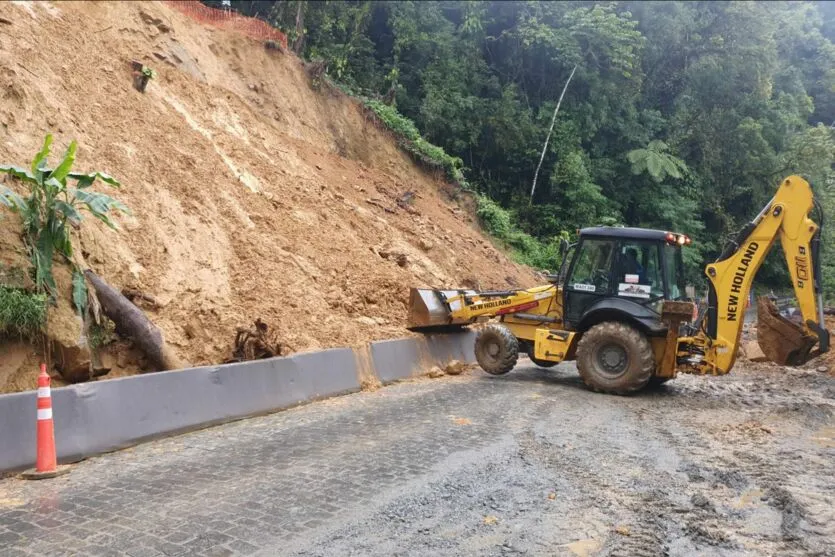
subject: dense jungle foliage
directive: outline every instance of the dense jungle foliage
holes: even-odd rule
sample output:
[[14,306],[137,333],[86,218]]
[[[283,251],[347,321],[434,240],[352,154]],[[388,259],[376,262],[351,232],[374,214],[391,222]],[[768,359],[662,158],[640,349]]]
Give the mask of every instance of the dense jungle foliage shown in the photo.
[[[460,161],[466,181],[481,194],[480,216],[487,229],[510,244],[524,262],[555,268],[555,239],[582,226],[604,223],[679,230],[694,237],[693,247],[687,251],[693,280],[700,280],[702,263],[716,257],[726,239],[759,211],[784,176],[799,172],[811,180],[830,217],[835,214],[835,2],[483,2],[248,0],[232,3],[232,9],[268,20],[287,33],[291,48],[307,59],[323,61],[328,76],[351,92],[411,121],[424,139]],[[532,200],[529,192],[559,94],[574,66],[577,70],[564,97]],[[758,277],[761,286],[778,288],[789,285],[782,255],[774,252]],[[827,232],[825,283],[829,294],[835,297],[835,238]]]

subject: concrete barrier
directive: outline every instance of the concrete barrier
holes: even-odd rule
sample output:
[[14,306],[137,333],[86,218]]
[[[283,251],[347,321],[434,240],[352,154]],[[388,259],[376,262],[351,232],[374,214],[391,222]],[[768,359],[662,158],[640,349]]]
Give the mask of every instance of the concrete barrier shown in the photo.
[[404,379],[418,374],[421,369],[427,368],[427,363],[421,349],[421,339],[417,338],[400,339],[372,342],[370,348],[373,367],[380,381],[385,384]]
[[468,329],[456,334],[428,335],[424,338],[431,358],[439,364],[444,364],[451,360],[456,359],[468,363],[472,363],[476,362],[474,352],[475,332]]
[[463,330],[459,333],[431,335],[421,337],[373,342],[370,347],[373,365],[381,382],[385,384],[419,375],[435,365],[442,366],[452,360],[458,360],[470,363],[475,361],[473,350],[475,333],[469,330]]
[[[70,462],[89,456],[129,446],[150,438],[182,432],[214,424],[286,408],[316,399],[358,391],[360,387],[354,353],[348,347],[273,359],[142,375],[80,384],[52,390],[56,440],[59,462]],[[36,445],[36,393],[32,391],[0,396],[0,471],[18,470],[33,465]]]
[[[363,383],[389,383],[423,373],[435,364],[441,366],[454,359],[473,363],[473,331],[376,342],[359,349],[341,348],[258,361],[156,373],[79,384],[51,390],[58,461],[64,463],[133,445],[148,439],[184,432],[219,423],[274,411],[322,398],[358,391]],[[0,395],[0,472],[16,471],[34,465],[36,449],[36,391]]]

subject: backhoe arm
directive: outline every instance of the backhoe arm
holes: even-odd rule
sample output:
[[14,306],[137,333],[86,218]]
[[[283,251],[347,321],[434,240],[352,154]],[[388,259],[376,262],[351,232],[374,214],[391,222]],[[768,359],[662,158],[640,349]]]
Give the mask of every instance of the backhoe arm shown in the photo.
[[[745,310],[754,277],[778,237],[784,252],[804,323],[798,329],[799,342],[795,339],[796,346],[784,352],[788,361],[778,362],[797,364],[808,358],[812,345],[818,341],[820,353],[828,350],[829,335],[824,327],[820,283],[820,260],[819,253],[820,227],[808,217],[816,206],[810,185],[798,176],[791,176],[783,181],[774,197],[753,221],[742,230],[736,239],[727,246],[717,261],[707,266],[706,273],[709,280],[709,296],[707,313],[696,338],[684,339],[704,352],[704,359],[696,365],[701,373],[720,374],[728,373],[734,364],[745,318]],[[774,342],[793,342],[783,335]]]

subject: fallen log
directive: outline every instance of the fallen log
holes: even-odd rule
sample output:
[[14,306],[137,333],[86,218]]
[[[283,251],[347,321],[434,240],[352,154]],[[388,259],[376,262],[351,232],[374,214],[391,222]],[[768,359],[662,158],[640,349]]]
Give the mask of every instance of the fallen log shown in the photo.
[[145,315],[139,308],[117,290],[109,285],[89,269],[83,273],[87,279],[94,287],[103,311],[107,317],[113,321],[117,330],[120,334],[131,338],[134,343],[146,356],[153,364],[161,370],[173,370],[188,367],[187,363],[183,362],[165,342],[162,333]]

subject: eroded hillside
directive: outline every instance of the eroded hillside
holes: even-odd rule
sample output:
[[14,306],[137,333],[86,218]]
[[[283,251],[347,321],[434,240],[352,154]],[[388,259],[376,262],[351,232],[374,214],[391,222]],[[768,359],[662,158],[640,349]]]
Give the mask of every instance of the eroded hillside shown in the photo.
[[[74,241],[88,266],[116,287],[134,289],[153,298],[157,305],[145,309],[174,348],[192,364],[217,363],[229,355],[235,330],[259,317],[276,328],[282,341],[295,351],[350,344],[404,334],[403,321],[409,286],[467,286],[496,287],[533,284],[533,275],[504,256],[479,232],[470,208],[442,179],[419,168],[363,112],[359,104],[327,88],[314,90],[300,60],[243,36],[202,26],[160,2],[1,3],[0,44],[0,161],[26,165],[47,133],[54,133],[58,152],[74,138],[79,142],[78,170],[106,170],[121,180],[124,188],[115,195],[132,210],[115,233],[89,218]],[[19,222],[5,210],[0,237],[5,267],[20,263],[22,246],[13,254]],[[143,94],[133,88],[130,61],[139,60],[159,73]],[[112,373],[131,366],[123,356]],[[15,382],[8,369],[6,382]]]

